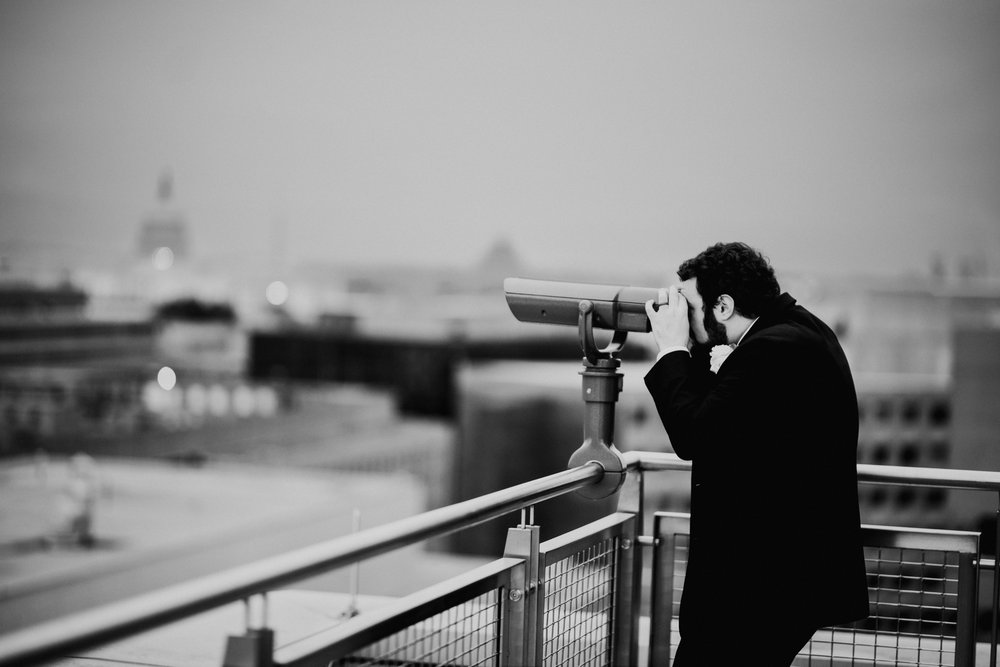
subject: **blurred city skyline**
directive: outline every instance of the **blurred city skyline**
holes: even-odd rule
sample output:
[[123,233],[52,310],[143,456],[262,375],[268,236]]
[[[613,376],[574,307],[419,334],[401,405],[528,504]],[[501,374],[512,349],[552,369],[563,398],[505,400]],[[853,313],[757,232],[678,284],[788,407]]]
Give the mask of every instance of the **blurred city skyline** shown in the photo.
[[75,268],[134,256],[139,223],[155,207],[157,179],[171,172],[195,256],[264,263],[339,262],[470,266],[502,238],[532,267],[673,272],[678,262],[717,240],[745,240],[768,253],[778,270],[882,274],[927,273],[936,255],[949,264],[972,259],[1000,275],[1000,3],[914,0],[614,3],[544,2],[37,2],[4,0],[0,5],[0,245],[5,260]]

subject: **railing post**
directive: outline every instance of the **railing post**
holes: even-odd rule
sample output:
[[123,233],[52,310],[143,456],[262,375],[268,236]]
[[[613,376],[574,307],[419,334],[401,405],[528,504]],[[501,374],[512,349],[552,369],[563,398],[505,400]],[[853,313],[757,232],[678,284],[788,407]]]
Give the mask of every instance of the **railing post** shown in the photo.
[[1000,494],[998,494],[998,506],[995,525],[994,559],[993,576],[992,607],[991,641],[990,656],[990,667],[997,667],[997,647],[1000,640]]
[[959,557],[959,571],[958,578],[959,586],[956,605],[958,614],[956,626],[957,630],[956,640],[955,667],[974,667],[976,655],[976,637],[978,605],[978,582],[976,561],[979,557],[979,553],[961,553]]
[[674,591],[675,579],[680,568],[686,569],[686,555],[684,564],[678,563],[679,537],[690,535],[690,515],[682,513],[658,512],[654,515],[651,593],[649,665],[667,665],[671,663],[671,626],[675,606]]
[[271,667],[273,659],[274,639],[273,630],[265,628],[247,630],[244,635],[228,637],[223,662],[223,667]]
[[618,511],[632,513],[635,518],[627,527],[622,539],[616,578],[615,626],[613,630],[615,639],[615,665],[636,665],[638,660],[638,636],[639,626],[636,620],[641,614],[642,582],[644,555],[638,535],[645,533],[643,508],[644,488],[644,475],[641,468],[637,467],[628,471],[618,497]]
[[635,517],[624,526],[618,549],[615,576],[614,620],[612,630],[614,641],[614,666],[635,666],[638,661],[638,619],[640,611],[642,566],[641,553],[637,532],[637,521]]
[[526,606],[524,592],[526,584],[526,561],[511,569],[510,586],[506,593],[506,599],[501,601],[504,609],[500,652],[501,658],[500,667],[525,667],[525,616]]
[[508,596],[509,621],[505,641],[507,645],[505,653],[509,656],[508,664],[514,667],[532,667],[542,664],[542,645],[544,634],[542,627],[544,597],[539,579],[539,553],[540,535],[538,525],[521,525],[509,529],[503,557],[523,558],[526,566],[514,571]]
[[267,621],[267,604],[266,597],[262,595],[261,627],[252,628],[250,618],[251,613],[249,600],[243,600],[246,607],[246,628],[243,635],[232,635],[228,637],[225,650],[222,667],[272,667],[273,663],[274,643],[274,631],[266,627]]

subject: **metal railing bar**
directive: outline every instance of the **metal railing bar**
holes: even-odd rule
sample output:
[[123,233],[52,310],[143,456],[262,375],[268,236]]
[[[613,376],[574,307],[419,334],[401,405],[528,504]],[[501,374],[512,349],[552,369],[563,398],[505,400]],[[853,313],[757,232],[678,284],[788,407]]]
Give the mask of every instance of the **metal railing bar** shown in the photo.
[[[859,482],[877,484],[890,484],[937,487],[959,489],[1000,491],[1000,472],[956,469],[946,469],[866,464],[857,464]],[[636,467],[644,471],[663,471],[667,470],[686,471],[691,470],[691,462],[680,459],[675,454],[659,452],[630,451],[622,454],[627,467]]]
[[596,521],[545,541],[540,546],[540,551],[546,554],[548,562],[555,562],[573,553],[579,548],[581,539],[595,543],[621,536],[623,531],[622,525],[636,516],[629,513],[613,513]]
[[928,468],[901,466],[891,466],[868,464],[857,464],[859,482],[877,484],[890,484],[990,491],[1000,491],[1000,472],[972,470]]
[[270,558],[85,612],[57,619],[0,637],[0,666],[25,666],[57,658],[147,630],[268,590],[428,539],[473,526],[599,481],[604,470],[596,461],[583,465],[492,493]]
[[901,549],[926,549],[976,554],[979,547],[979,533],[972,532],[924,528],[915,528],[862,524],[862,530],[865,534],[866,546]]

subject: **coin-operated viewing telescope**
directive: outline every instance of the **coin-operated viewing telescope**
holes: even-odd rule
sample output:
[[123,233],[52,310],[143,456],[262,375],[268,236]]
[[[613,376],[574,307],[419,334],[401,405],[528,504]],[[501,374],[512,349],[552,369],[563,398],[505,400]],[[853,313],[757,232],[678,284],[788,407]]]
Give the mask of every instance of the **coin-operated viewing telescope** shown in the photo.
[[540,280],[520,278],[507,278],[504,282],[506,300],[513,314],[519,321],[578,326],[581,302],[588,301],[593,305],[593,327],[625,332],[650,332],[650,325],[645,309],[645,302],[657,299],[658,290],[654,288]]
[[[595,499],[614,494],[625,480],[625,466],[620,453],[614,445],[614,405],[622,388],[623,375],[617,371],[621,361],[615,357],[623,347],[629,332],[650,332],[650,324],[645,309],[646,301],[658,299],[658,290],[654,288],[513,278],[504,280],[505,297],[512,312],[519,321],[526,322],[577,326],[583,355],[583,397],[586,407],[583,445],[570,457],[569,468],[595,461],[604,468],[604,477],[593,486],[582,489],[580,493]],[[613,330],[611,342],[605,348],[598,348],[594,336],[594,328]]]

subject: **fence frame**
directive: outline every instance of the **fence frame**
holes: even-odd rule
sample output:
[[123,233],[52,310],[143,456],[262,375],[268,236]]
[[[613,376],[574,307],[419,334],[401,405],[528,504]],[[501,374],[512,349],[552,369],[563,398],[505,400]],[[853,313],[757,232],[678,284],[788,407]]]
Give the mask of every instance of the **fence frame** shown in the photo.
[[543,608],[538,619],[538,640],[533,664],[544,665],[545,635],[544,631],[546,614],[549,610],[543,607],[548,583],[547,568],[573,555],[583,545],[605,540],[616,540],[614,574],[612,581],[612,624],[609,628],[611,652],[615,666],[633,664],[637,650],[635,629],[640,597],[640,583],[634,575],[641,574],[641,568],[636,566],[635,550],[637,521],[634,513],[616,512],[584,526],[548,540],[540,546],[539,570],[543,575],[540,585],[539,596]]
[[[508,633],[517,634],[518,607],[523,607],[523,601],[514,601],[509,594],[524,581],[525,562],[520,558],[505,558],[498,559],[473,570],[353,618],[328,630],[280,649],[275,653],[273,664],[277,667],[324,667],[332,660],[343,658],[384,638],[428,619],[459,604],[491,591],[497,591],[500,614],[497,637],[510,637]],[[515,664],[502,649],[509,642],[501,641],[501,665]]]
[[[565,494],[599,484],[606,473],[599,463],[592,462],[503,490],[220,573],[12,633],[0,636],[0,667],[34,665],[120,639],[235,602],[243,601],[300,580],[364,560],[416,543],[455,532]],[[637,629],[633,619],[638,616],[640,583],[644,549],[630,547],[655,545],[654,537],[635,534],[644,528],[643,473],[664,470],[690,471],[691,464],[667,453],[627,452],[621,455],[627,473],[619,492],[619,512],[632,517],[629,548],[619,550],[616,577],[618,597],[615,626],[615,664],[636,664]],[[993,492],[1000,501],[1000,472],[992,472],[866,465],[857,465],[860,483],[941,487]],[[525,627],[520,647],[514,646],[504,664],[517,664],[535,654],[538,634],[539,612],[530,610],[530,594],[521,620],[517,605],[510,605],[508,640],[517,640],[518,628]],[[993,572],[992,624],[990,666],[996,667],[1000,589],[1000,558],[978,560],[979,572],[988,566]],[[531,593],[532,580],[538,589],[537,569],[533,578],[530,563],[523,569],[514,568],[509,586]],[[243,664],[269,665],[275,656],[261,654],[268,642],[259,642]],[[263,629],[248,630],[247,638],[258,637]],[[427,595],[442,594],[447,588],[433,589]],[[1000,525],[1000,502],[996,518]]]
[[[972,532],[873,525],[862,525],[863,545],[867,547],[932,551],[957,554],[958,562],[957,618],[955,644],[955,667],[971,667],[975,664],[976,648],[976,617],[978,602],[977,567],[980,551],[979,533]],[[690,513],[656,512],[654,516],[651,598],[650,642],[650,664],[665,665],[671,664],[671,637],[678,604],[674,594],[679,591],[674,585],[677,561],[676,556],[679,537],[689,538]]]

